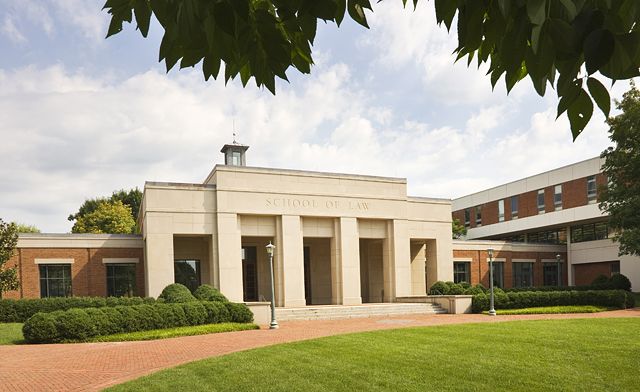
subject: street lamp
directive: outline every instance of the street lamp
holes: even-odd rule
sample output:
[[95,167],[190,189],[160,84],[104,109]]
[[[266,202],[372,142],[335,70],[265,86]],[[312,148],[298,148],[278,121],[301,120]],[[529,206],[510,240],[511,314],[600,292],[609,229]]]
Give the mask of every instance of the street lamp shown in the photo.
[[489,258],[490,280],[490,308],[488,314],[491,316],[496,316],[496,312],[494,306],[494,290],[493,267],[493,249],[489,247],[488,252]]
[[557,286],[560,287],[561,285],[561,255],[559,254],[556,255],[557,267]]
[[271,284],[271,322],[269,328],[272,329],[277,329],[279,326],[276,320],[275,313],[275,300],[274,277],[274,273],[273,258],[275,246],[270,242],[266,247],[267,253],[269,257],[270,268]]

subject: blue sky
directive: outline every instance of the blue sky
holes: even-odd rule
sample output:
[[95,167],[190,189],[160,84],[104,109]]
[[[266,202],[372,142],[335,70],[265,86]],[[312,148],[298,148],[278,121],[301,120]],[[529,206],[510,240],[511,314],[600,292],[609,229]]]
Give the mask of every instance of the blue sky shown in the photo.
[[[377,3],[369,17],[370,31],[348,21],[339,30],[334,24],[320,25],[314,48],[315,65],[310,76],[289,71],[290,83],[278,82],[276,97],[251,83],[244,90],[239,82],[203,81],[199,67],[166,73],[157,59],[162,30],[155,24],[146,40],[129,24],[121,34],[104,40],[109,17],[101,8],[104,2],[89,0],[1,0],[0,18],[0,218],[32,224],[47,232],[68,232],[72,224],[65,219],[87,198],[108,195],[114,190],[144,185],[144,181],[202,182],[214,164],[223,162],[219,147],[231,141],[234,122],[239,141],[251,146],[248,152],[248,165],[406,177],[410,195],[452,198],[598,155],[609,143],[603,117],[598,112],[582,135],[573,143],[566,118],[555,120],[556,97],[551,89],[545,98],[537,97],[529,80],[522,81],[507,97],[503,82],[493,91],[484,71],[466,67],[466,62],[454,63],[455,33],[435,25],[432,2],[422,2],[416,11],[402,8],[400,0]],[[629,84],[619,81],[611,93],[618,99]]]

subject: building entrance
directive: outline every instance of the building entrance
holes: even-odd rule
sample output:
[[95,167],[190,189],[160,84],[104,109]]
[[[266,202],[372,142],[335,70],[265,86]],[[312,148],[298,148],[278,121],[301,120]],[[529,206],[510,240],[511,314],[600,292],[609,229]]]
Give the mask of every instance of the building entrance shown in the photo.
[[242,248],[243,282],[243,298],[245,302],[253,302],[258,301],[258,283],[257,260],[257,246],[243,246]]

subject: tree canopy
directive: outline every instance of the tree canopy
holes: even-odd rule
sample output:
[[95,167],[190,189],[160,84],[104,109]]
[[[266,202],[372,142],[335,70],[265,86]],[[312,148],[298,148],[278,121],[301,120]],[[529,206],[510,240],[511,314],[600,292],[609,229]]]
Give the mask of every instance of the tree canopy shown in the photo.
[[130,206],[124,204],[119,200],[104,202],[99,203],[95,210],[91,212],[79,217],[72,228],[72,232],[77,233],[82,233],[129,234],[135,232],[136,223],[133,219]]
[[0,300],[2,297],[3,292],[19,289],[20,285],[18,277],[17,266],[9,267],[4,267],[14,254],[17,245],[18,235],[17,226],[13,223],[7,223],[0,219]]
[[608,119],[610,138],[614,145],[603,152],[601,156],[606,159],[603,165],[603,173],[607,176],[608,186],[601,188],[599,207],[609,215],[609,226],[616,231],[613,239],[620,243],[620,254],[627,254],[640,256],[640,93],[632,82],[630,90],[623,95],[623,100],[617,103],[617,108],[623,112],[617,116]]
[[[528,76],[536,92],[543,97],[548,85],[555,89],[559,99],[557,117],[567,112],[574,140],[590,121],[595,103],[607,118],[610,108],[610,98],[607,88],[592,75],[598,73],[612,82],[640,75],[640,3],[636,0],[434,0],[437,22],[450,30],[455,20],[459,46],[453,49],[459,59],[466,58],[469,66],[475,58],[478,66],[487,62],[492,87],[503,77],[507,92]],[[311,73],[312,49],[319,21],[342,23],[346,14],[357,23],[368,28],[365,10],[373,10],[369,0],[107,0],[104,7],[111,16],[107,37],[119,33],[124,22],[135,22],[142,36],[147,37],[152,15],[156,18],[164,30],[158,59],[165,62],[168,73],[179,61],[179,68],[192,67],[201,63],[204,79],[217,78],[223,62],[225,83],[239,76],[244,87],[253,77],[258,87],[264,86],[275,95],[275,77],[288,81],[286,73],[291,67],[305,74]],[[417,6],[418,0],[412,0],[413,6]],[[406,7],[408,0],[401,0]]]
[[467,234],[467,230],[465,226],[461,223],[459,219],[455,218],[453,218],[452,225],[452,239],[459,239]]
[[14,222],[16,229],[18,233],[39,233],[41,232],[39,228],[38,228],[34,225],[25,224],[16,222]]

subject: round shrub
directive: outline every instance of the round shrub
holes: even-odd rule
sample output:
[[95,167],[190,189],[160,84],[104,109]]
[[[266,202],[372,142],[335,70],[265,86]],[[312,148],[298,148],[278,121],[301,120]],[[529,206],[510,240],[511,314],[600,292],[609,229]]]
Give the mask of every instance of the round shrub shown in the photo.
[[595,287],[604,287],[608,285],[609,281],[609,279],[604,275],[599,275],[593,280],[591,285]]
[[624,275],[620,274],[613,274],[609,280],[608,283],[611,289],[618,290],[622,290],[631,291],[631,283],[629,279]]
[[248,323],[253,321],[253,314],[249,308],[245,304],[239,303],[234,303],[228,302],[230,303],[225,303],[231,317],[231,322],[240,323]]
[[55,323],[55,315],[51,313],[37,313],[27,320],[23,326],[23,335],[26,340],[32,343],[53,342],[60,340]]
[[469,295],[485,294],[486,290],[481,284],[477,284],[477,285],[471,287],[465,290],[464,294]]
[[462,295],[464,292],[465,291],[462,285],[453,283],[449,287],[449,295]]
[[445,295],[449,294],[449,285],[448,285],[444,282],[440,281],[436,281],[431,287],[429,291],[429,295]]
[[212,286],[207,284],[205,284],[200,286],[195,290],[193,294],[195,298],[202,301],[223,302],[229,302],[228,300],[219,290]]
[[217,302],[202,302],[202,304],[205,308],[207,315],[206,323],[210,324],[231,322],[231,316],[228,309],[225,305],[227,303]]
[[203,305],[199,302],[192,302],[190,303],[185,303],[181,304],[183,310],[185,314],[186,320],[189,325],[200,325],[205,323],[207,319],[207,311]]
[[470,283],[466,282],[461,282],[460,284],[464,290],[470,289],[472,287]]
[[187,302],[196,301],[196,298],[192,295],[190,291],[187,287],[183,285],[178,283],[174,283],[169,285],[165,287],[159,297],[163,299],[167,303],[182,303]]
[[55,322],[55,325],[61,339],[64,340],[76,340],[83,341],[98,335],[95,323],[92,318],[90,318],[86,311],[82,309],[71,309],[61,313],[57,318]]

